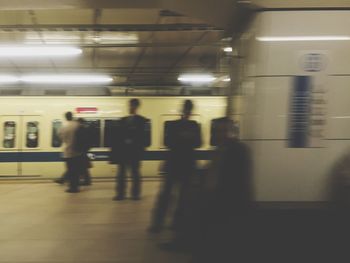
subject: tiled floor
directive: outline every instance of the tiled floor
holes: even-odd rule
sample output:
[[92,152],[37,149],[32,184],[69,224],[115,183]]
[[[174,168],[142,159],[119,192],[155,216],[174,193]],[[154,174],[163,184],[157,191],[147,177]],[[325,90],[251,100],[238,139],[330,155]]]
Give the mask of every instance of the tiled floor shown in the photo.
[[137,263],[146,262],[155,263],[188,262],[188,256],[166,252],[159,249],[158,244],[169,238],[169,233],[154,236],[146,232],[155,198],[158,191],[159,183],[155,182],[144,182],[143,200],[139,201],[128,200],[121,202],[111,201],[114,194],[114,182],[95,182],[93,186],[82,188],[82,192],[75,194],[64,193],[65,187],[50,183],[16,183],[0,182],[0,262],[14,262],[18,263],[29,262],[61,263],[65,262],[74,263],[86,262],[91,263]]

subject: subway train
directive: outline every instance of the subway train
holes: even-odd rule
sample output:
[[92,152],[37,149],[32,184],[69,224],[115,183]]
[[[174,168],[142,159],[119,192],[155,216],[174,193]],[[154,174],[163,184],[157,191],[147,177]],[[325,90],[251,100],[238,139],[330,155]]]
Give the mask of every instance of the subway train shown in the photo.
[[343,174],[350,175],[350,88],[350,32],[347,26],[350,22],[350,10],[279,10],[258,12],[247,31],[241,36],[239,50],[243,63],[244,73],[242,86],[245,108],[242,120],[243,124],[241,138],[249,144],[253,154],[254,166],[254,183],[257,201],[308,202],[328,201],[331,196],[333,181]]
[[[71,110],[76,118],[83,117],[93,132],[93,147],[88,154],[93,164],[91,171],[92,176],[97,178],[114,177],[116,173],[116,166],[109,163],[109,145],[111,138],[111,126],[115,120],[128,114],[128,103],[129,97],[1,97],[0,102],[0,178],[27,179],[53,178],[61,176],[65,169],[61,154],[62,150],[62,143],[58,135],[60,129],[64,123],[64,113]],[[219,97],[138,97],[141,101],[140,113],[149,119],[151,123],[151,145],[145,154],[142,169],[142,175],[146,178],[158,177],[160,164],[164,157],[165,148],[163,142],[164,122],[179,118],[182,104],[185,98],[193,100],[195,106],[192,118],[201,124],[203,145],[197,152],[198,158],[201,163],[207,159],[211,148],[210,143],[210,126],[211,120],[223,116],[226,110],[227,98],[223,96]],[[237,108],[239,103],[237,99]]]

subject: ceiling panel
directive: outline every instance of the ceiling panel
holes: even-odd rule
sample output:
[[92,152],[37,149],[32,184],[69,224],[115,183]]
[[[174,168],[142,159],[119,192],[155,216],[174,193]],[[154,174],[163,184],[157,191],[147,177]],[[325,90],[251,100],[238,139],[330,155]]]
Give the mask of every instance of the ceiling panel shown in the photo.
[[37,10],[35,11],[35,15],[39,24],[92,24],[93,22],[93,18],[94,10],[90,9],[69,9],[65,10]]
[[0,11],[0,25],[5,25],[24,24],[31,24],[31,16],[30,16],[28,11]]
[[152,24],[156,22],[159,15],[159,9],[103,9],[101,18],[100,23],[103,24]]
[[307,8],[338,7],[350,7],[350,1],[346,0],[252,0],[250,1],[242,1],[240,2],[250,3],[261,7],[270,8]]

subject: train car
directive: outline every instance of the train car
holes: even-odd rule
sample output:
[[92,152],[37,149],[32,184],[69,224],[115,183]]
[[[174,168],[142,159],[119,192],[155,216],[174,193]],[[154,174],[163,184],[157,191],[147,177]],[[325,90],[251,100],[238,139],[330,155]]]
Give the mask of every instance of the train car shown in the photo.
[[[93,161],[92,176],[100,178],[107,177],[114,177],[116,173],[116,165],[109,164],[109,143],[111,136],[111,126],[115,120],[128,114],[128,97],[1,97],[0,102],[0,178],[53,178],[61,176],[65,169],[61,155],[62,149],[62,144],[58,136],[59,130],[64,124],[64,113],[71,110],[76,118],[83,117],[94,131],[93,146],[89,153],[89,157]],[[226,108],[226,97],[138,97],[141,101],[140,113],[151,120],[151,146],[147,149],[142,167],[142,175],[149,178],[159,176],[159,165],[164,156],[165,149],[163,142],[164,122],[179,118],[182,102],[187,98],[193,100],[195,106],[192,118],[201,124],[203,140],[203,147],[198,151],[199,159],[207,159],[207,154],[210,149],[210,124],[212,119],[223,116]],[[236,107],[240,107],[238,99]]]
[[241,38],[241,55],[245,57],[244,63],[245,73],[243,88],[245,104],[245,112],[243,119],[242,139],[249,143],[254,156],[254,181],[257,201],[329,201],[332,183],[340,173],[348,173],[350,132],[350,108],[349,97],[350,69],[349,65],[350,55],[350,34],[347,26],[350,21],[350,10],[309,10],[301,11],[283,10],[281,11],[266,11],[258,12],[250,28]]

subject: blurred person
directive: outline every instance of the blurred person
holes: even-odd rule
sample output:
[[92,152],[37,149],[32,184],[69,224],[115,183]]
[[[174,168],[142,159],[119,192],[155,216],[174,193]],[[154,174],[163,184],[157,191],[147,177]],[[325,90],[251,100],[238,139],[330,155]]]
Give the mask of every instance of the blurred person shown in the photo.
[[203,183],[199,207],[199,212],[196,217],[199,224],[197,228],[195,242],[197,245],[194,251],[193,262],[233,262],[233,259],[245,259],[245,262],[252,262],[248,260],[252,253],[248,251],[252,242],[250,232],[251,225],[249,223],[252,207],[253,195],[251,179],[251,171],[252,167],[250,151],[246,145],[235,138],[233,123],[229,118],[224,117],[216,120],[215,125],[215,130],[213,134],[216,146],[213,157]]
[[84,119],[82,118],[78,118],[77,121],[79,124],[79,126],[76,133],[75,144],[74,148],[77,152],[81,152],[82,154],[81,165],[81,170],[82,174],[79,176],[81,176],[83,181],[82,181],[81,185],[87,185],[85,186],[91,185],[91,177],[89,169],[93,167],[88,156],[88,152],[92,146],[92,139],[91,139],[89,127],[87,127]]
[[[63,153],[63,157],[65,160],[66,167],[66,171],[64,173],[61,177],[54,180],[54,182],[58,183],[59,184],[63,184],[67,181],[69,181],[68,174],[68,168],[66,158],[64,156],[65,154]],[[65,115],[64,114],[67,123],[66,126],[64,126],[60,129],[58,133],[58,137],[63,141],[62,134],[62,129],[66,127],[70,122],[73,122],[73,113],[71,112],[66,112]],[[67,147],[65,144],[65,148]],[[71,148],[70,146],[69,148]],[[64,150],[65,152],[65,149]]]
[[81,173],[82,153],[76,150],[75,147],[76,134],[78,130],[80,125],[77,121],[73,120],[73,116],[72,112],[66,112],[65,116],[67,121],[66,125],[61,128],[60,132],[60,136],[64,144],[63,157],[66,163],[67,171],[63,177],[69,179],[69,188],[65,191],[71,193],[75,193],[79,192],[79,177]]
[[201,135],[200,126],[197,122],[190,119],[194,105],[191,100],[185,100],[183,106],[181,119],[174,121],[170,121],[165,124],[164,144],[169,150],[165,164],[165,179],[157,199],[153,212],[151,225],[149,231],[154,233],[161,232],[170,203],[173,190],[176,187],[178,191],[178,198],[174,216],[173,219],[173,229],[178,232],[181,230],[184,224],[184,214],[186,203],[188,197],[192,176],[194,176],[196,167],[195,154],[195,149],[201,147]]
[[143,156],[145,148],[150,145],[150,127],[149,120],[137,113],[140,106],[140,100],[134,98],[129,101],[129,115],[121,119],[113,139],[111,153],[111,161],[119,165],[117,174],[116,195],[113,200],[120,201],[125,199],[126,189],[126,170],[131,169],[132,187],[132,200],[140,200],[141,196],[141,185],[140,162]]
[[[74,143],[73,147],[76,152],[81,152],[82,154],[81,165],[81,170],[82,174],[79,176],[84,180],[79,184],[82,185],[91,185],[91,176],[89,170],[92,166],[91,162],[87,155],[88,152],[91,147],[91,142],[89,134],[89,130],[87,126],[85,125],[85,121],[83,118],[79,118],[76,120],[79,124],[79,126],[75,134]],[[68,169],[62,176],[62,177],[54,180],[55,182],[59,184],[63,184],[67,181],[69,181],[68,175],[69,177]]]

